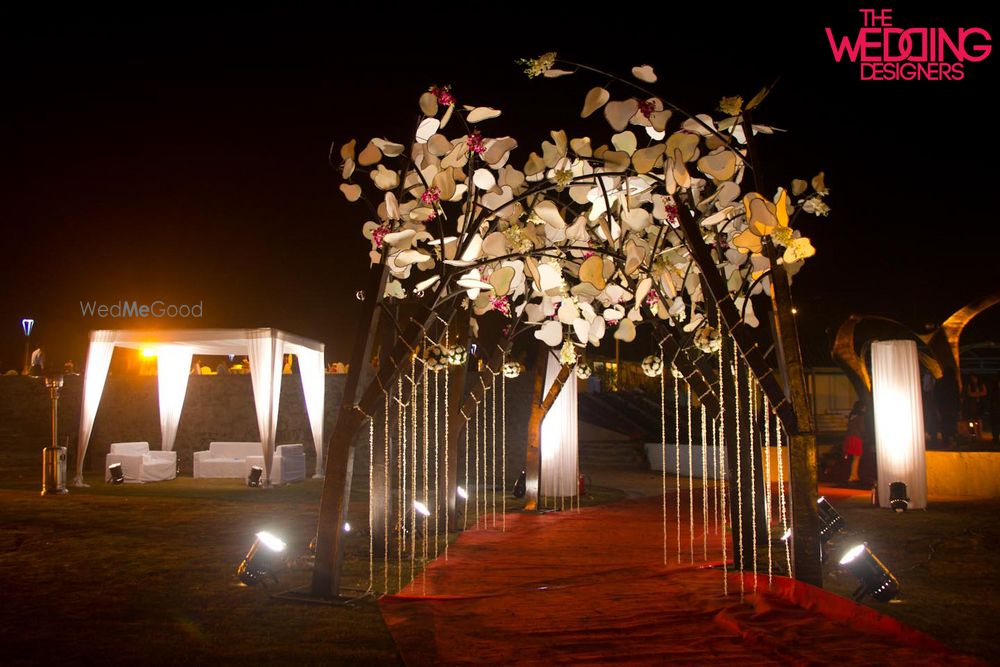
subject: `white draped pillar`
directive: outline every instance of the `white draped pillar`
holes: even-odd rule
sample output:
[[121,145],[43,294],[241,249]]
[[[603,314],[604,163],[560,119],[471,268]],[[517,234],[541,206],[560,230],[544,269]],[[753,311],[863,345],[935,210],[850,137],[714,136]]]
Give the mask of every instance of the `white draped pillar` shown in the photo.
[[[543,420],[541,428],[541,465],[540,496],[575,496],[578,492],[578,433],[577,386],[575,373],[571,372],[569,377],[558,396]],[[544,397],[562,368],[559,361],[550,353],[547,363]]]
[[76,474],[74,480],[75,486],[84,486],[83,477],[83,466],[98,407],[101,399],[114,349],[117,331],[108,330],[91,331],[84,376],[80,423],[77,446]]
[[315,477],[323,477],[322,452],[323,446],[323,430],[325,399],[325,356],[323,350],[301,350],[296,353],[303,389],[305,403],[313,438],[316,455],[315,472]]
[[250,331],[248,338],[248,353],[258,426],[261,439],[265,466],[265,481],[269,482],[275,442],[281,382],[283,351],[283,344],[272,329]]
[[915,342],[910,340],[875,341],[871,347],[873,396],[877,453],[879,503],[882,508],[889,508],[889,485],[894,482],[905,482],[911,509],[926,508],[927,492],[924,431],[918,356]]
[[161,433],[161,450],[170,452],[174,445],[191,369],[192,353],[190,348],[179,346],[165,346],[157,348],[157,363],[159,410]]

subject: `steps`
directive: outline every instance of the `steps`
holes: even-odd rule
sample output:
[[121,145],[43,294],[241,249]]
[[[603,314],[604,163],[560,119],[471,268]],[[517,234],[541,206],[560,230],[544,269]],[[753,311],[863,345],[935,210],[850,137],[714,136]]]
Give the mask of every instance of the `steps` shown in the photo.
[[579,445],[579,462],[581,473],[589,474],[606,469],[617,469],[648,470],[648,466],[641,448],[641,443],[628,440],[592,440],[586,441],[580,440]]

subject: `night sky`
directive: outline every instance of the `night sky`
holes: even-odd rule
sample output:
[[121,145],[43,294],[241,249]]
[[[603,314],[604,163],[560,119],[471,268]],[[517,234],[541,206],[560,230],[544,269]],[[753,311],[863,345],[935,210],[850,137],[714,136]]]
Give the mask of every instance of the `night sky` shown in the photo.
[[[655,89],[690,112],[712,111],[722,95],[750,96],[780,75],[779,84],[756,118],[789,131],[761,140],[760,157],[769,188],[825,170],[832,216],[807,219],[801,227],[819,251],[793,283],[807,356],[821,359],[830,331],[851,311],[889,315],[918,328],[999,287],[996,113],[983,96],[996,91],[996,58],[967,65],[965,81],[860,82],[856,64],[834,62],[822,28],[855,33],[862,17],[849,5],[782,17],[702,6],[705,12],[648,19],[638,12],[645,4],[608,4],[615,16],[584,16],[564,2],[576,17],[527,15],[528,5],[505,5],[474,15],[433,5],[406,16],[390,11],[369,16],[274,13],[123,15],[3,15],[0,32],[3,92],[1,165],[0,369],[19,368],[23,343],[18,320],[32,315],[52,361],[82,360],[89,328],[143,327],[146,323],[82,317],[79,301],[155,300],[205,304],[202,321],[159,320],[153,326],[274,326],[327,342],[328,360],[347,360],[369,246],[359,233],[367,211],[343,201],[338,173],[326,161],[331,143],[382,135],[405,143],[412,134],[419,94],[432,84],[451,84],[459,101],[498,107],[505,115],[483,127],[491,135],[513,134],[522,143],[516,166],[555,129],[607,139],[611,133],[603,120],[579,120],[584,93],[598,81],[579,75],[553,80],[527,80],[513,60],[550,51],[626,75],[632,65],[652,64],[660,77]],[[897,5],[897,26],[995,27],[992,15],[950,1],[928,15]],[[1000,337],[996,311],[968,328],[968,340]]]

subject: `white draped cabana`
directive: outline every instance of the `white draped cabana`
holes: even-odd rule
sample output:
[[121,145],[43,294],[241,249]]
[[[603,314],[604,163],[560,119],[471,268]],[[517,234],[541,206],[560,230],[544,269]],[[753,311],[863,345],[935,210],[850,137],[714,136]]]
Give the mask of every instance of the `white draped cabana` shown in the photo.
[[[545,496],[576,496],[579,490],[578,471],[578,393],[575,373],[571,372],[570,376],[543,420],[541,428],[540,452],[542,460],[541,464],[540,495]],[[547,393],[561,370],[560,361],[551,353],[547,358],[545,389],[543,396]]]
[[324,367],[324,344],[272,328],[253,329],[101,330],[91,332],[84,377],[80,427],[77,448],[76,485],[83,485],[83,465],[114,348],[153,349],[157,357],[158,386],[162,450],[172,450],[183,405],[193,355],[246,355],[249,361],[257,419],[265,465],[265,480],[269,480],[275,444],[282,373],[282,361],[285,354],[295,355],[298,360],[308,418],[316,452],[316,476],[322,476],[322,447],[325,389]]

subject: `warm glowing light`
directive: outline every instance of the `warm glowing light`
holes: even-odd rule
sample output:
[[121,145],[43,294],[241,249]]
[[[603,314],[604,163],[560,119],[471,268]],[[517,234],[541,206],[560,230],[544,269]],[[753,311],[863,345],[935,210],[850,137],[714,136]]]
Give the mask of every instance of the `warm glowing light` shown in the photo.
[[845,554],[839,561],[841,565],[845,565],[856,559],[865,549],[865,544],[860,544],[853,547],[848,551]]
[[417,512],[424,516],[430,516],[431,512],[430,511],[425,504],[420,501],[414,501],[414,507]]
[[798,309],[794,307],[791,310],[791,311],[793,315],[797,315],[798,313]]
[[468,494],[465,489],[461,486],[458,486],[456,490],[459,497],[460,497],[464,500],[468,500]]
[[786,541],[786,542],[791,538],[792,534],[792,530],[789,527],[784,533],[781,538],[782,541]]
[[143,348],[141,351],[141,356],[145,358],[152,358],[157,356],[157,351],[153,348]]
[[22,328],[26,337],[30,336],[35,321],[30,318],[25,318],[21,320]]
[[351,526],[349,522],[345,522],[343,526],[344,531],[346,532],[350,532],[351,530]]
[[817,504],[822,504],[825,500],[825,496],[820,496],[817,500]]
[[261,531],[256,534],[257,539],[265,546],[271,550],[277,552],[282,552],[286,547],[285,542],[267,531]]

